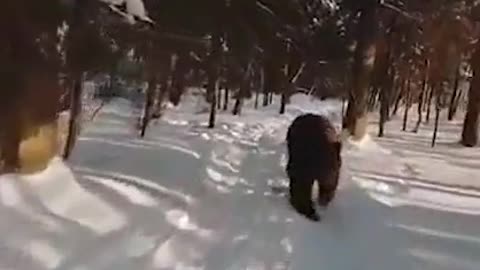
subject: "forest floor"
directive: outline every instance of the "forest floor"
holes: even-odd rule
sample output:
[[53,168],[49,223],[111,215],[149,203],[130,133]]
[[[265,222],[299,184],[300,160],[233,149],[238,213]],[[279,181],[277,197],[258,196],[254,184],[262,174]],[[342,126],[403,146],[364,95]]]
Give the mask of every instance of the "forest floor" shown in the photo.
[[252,102],[247,102],[240,117],[224,112],[219,112],[216,129],[207,129],[208,108],[197,96],[187,95],[179,107],[169,109],[161,119],[152,123],[142,140],[135,129],[140,106],[126,99],[115,99],[104,105],[94,120],[84,129],[70,161],[66,164],[59,159],[54,159],[46,171],[31,176],[5,175],[0,178],[0,269],[205,269],[209,270],[242,269],[328,269],[390,270],[420,269],[425,270],[478,269],[480,256],[480,150],[460,148],[457,144],[462,122],[442,123],[436,148],[430,147],[431,125],[423,125],[417,134],[410,132],[416,119],[411,119],[406,132],[401,132],[401,115],[388,122],[385,138],[375,138],[377,118],[372,116],[370,137],[360,144],[346,143],[343,153],[344,163],[337,198],[322,214],[322,222],[314,223],[295,213],[287,203],[287,179],[283,169],[286,161],[285,133],[293,118],[303,112],[315,112],[329,116],[339,128],[341,117],[341,104],[336,101],[313,101],[302,95],[294,96],[285,115],[278,115],[278,100],[272,105],[254,111]]

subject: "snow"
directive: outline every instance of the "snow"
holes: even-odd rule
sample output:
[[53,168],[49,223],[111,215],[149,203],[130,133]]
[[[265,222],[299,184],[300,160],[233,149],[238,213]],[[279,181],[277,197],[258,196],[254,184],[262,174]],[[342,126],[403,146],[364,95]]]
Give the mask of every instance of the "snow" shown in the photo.
[[254,111],[252,101],[247,102],[240,117],[220,112],[215,130],[207,129],[207,104],[198,101],[198,97],[188,94],[179,107],[170,107],[162,119],[154,121],[149,128],[145,139],[139,139],[135,127],[139,106],[126,99],[115,99],[104,105],[93,121],[87,124],[67,165],[56,157],[46,171],[33,175],[5,175],[0,177],[0,269],[303,269],[399,269],[477,269],[480,264],[480,184],[475,182],[480,176],[480,158],[478,149],[465,149],[453,145],[459,134],[459,122],[443,123],[440,130],[438,147],[430,149],[431,126],[423,126],[418,134],[400,131],[401,121],[397,118],[388,123],[386,138],[376,138],[375,116],[372,120],[371,135],[359,144],[346,141],[343,153],[344,162],[338,194],[332,205],[321,213],[322,221],[316,224],[295,213],[287,203],[287,180],[284,170],[286,160],[285,137],[286,129],[295,116],[303,112],[316,112],[329,116],[340,129],[340,103],[336,101],[315,101],[304,95],[294,95],[285,115],[278,115],[278,103]]
[[[134,23],[135,21],[133,17],[136,17],[141,20],[151,23],[154,23],[148,16],[144,4],[142,0],[99,0],[108,4],[109,4],[113,11],[114,11],[127,18],[128,22]],[[118,7],[123,5],[127,6],[126,7],[126,12],[121,11]]]

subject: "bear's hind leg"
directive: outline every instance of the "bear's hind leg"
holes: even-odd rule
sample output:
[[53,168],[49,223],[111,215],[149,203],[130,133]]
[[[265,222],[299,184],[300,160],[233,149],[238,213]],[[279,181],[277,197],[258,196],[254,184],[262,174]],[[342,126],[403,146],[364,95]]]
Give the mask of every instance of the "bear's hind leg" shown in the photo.
[[289,191],[290,189],[290,204],[295,208],[297,212],[303,215],[309,219],[313,221],[319,221],[319,217],[314,209],[312,199],[311,200],[312,192],[313,180],[292,178],[291,177]]
[[325,207],[329,205],[334,198],[335,196],[338,184],[338,173],[333,173],[328,177],[317,181],[319,186],[318,203],[320,206]]

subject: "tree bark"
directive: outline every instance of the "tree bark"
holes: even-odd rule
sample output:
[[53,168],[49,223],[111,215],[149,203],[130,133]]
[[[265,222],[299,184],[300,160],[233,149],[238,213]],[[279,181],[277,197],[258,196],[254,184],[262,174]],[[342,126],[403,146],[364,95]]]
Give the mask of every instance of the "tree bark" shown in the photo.
[[374,111],[377,104],[377,99],[379,95],[380,91],[379,87],[373,87],[370,92],[368,104],[368,110],[369,112],[373,112]]
[[217,94],[217,109],[220,110],[222,109],[222,103],[221,105],[222,99],[222,92],[220,88],[221,87],[217,87],[216,96]]
[[220,31],[213,35],[213,39],[211,44],[210,53],[207,70],[208,81],[207,90],[207,98],[211,103],[208,128],[213,129],[215,126],[216,119],[217,101],[217,95],[219,83],[219,76],[220,72],[219,68],[221,57],[221,40]]
[[148,88],[146,92],[146,99],[144,107],[144,114],[142,120],[141,131],[140,136],[143,138],[145,136],[148,125],[151,117],[152,109],[154,102],[155,93],[156,89],[156,81],[154,77],[152,77],[149,82],[149,84]]
[[387,89],[385,88],[381,90],[380,95],[380,111],[379,130],[378,137],[383,137],[384,135],[384,130],[385,124],[387,120],[388,116],[388,96]]
[[426,60],[425,64],[425,68],[424,77],[422,83],[422,89],[419,97],[417,110],[418,116],[417,122],[415,127],[413,130],[414,133],[418,133],[422,121],[423,115],[423,107],[425,98],[427,94],[428,86],[428,60]]
[[[389,112],[391,96],[394,85],[393,79],[394,81],[395,72],[394,68],[389,64],[387,70],[388,75],[388,79],[382,83],[382,87],[380,90],[380,111],[379,130],[378,137],[384,137],[384,132],[385,124],[389,118]],[[389,57],[389,63],[391,63],[391,57]]]
[[460,72],[460,63],[457,67],[455,78],[454,86],[452,95],[450,101],[448,113],[448,121],[452,121],[455,116],[457,110],[459,94],[459,90]]
[[438,132],[439,126],[439,121],[441,109],[440,104],[440,95],[438,92],[436,96],[436,101],[435,110],[436,112],[435,117],[434,130],[432,140],[432,145],[431,143],[432,148],[435,146]]
[[240,115],[241,113],[241,109],[243,104],[243,100],[239,95],[236,99],[232,113],[234,115]]
[[237,94],[237,96],[232,113],[234,115],[240,115],[243,105],[243,101],[247,93],[249,93],[250,80],[251,76],[252,68],[252,61],[250,60],[243,69],[243,76],[242,81],[240,85],[239,91]]
[[82,91],[83,85],[81,72],[74,77],[74,84],[70,98],[71,98],[70,109],[70,116],[68,132],[66,143],[63,155],[63,157],[65,160],[69,158],[73,150],[79,131],[82,106]]
[[[4,104],[5,106],[2,110],[2,115],[0,115],[0,173],[11,173],[16,172],[19,167],[19,147],[21,139],[20,118],[19,120],[18,114],[19,110],[12,104]],[[13,103],[11,98],[9,101]]]
[[286,109],[286,105],[287,99],[286,95],[287,95],[286,93],[282,93],[281,96],[281,104],[279,113],[282,115],[285,113]]
[[405,98],[405,106],[403,120],[402,131],[406,131],[408,119],[408,115],[410,107],[411,97],[411,83],[410,72],[409,70],[407,77],[407,84]]
[[345,127],[355,140],[361,140],[366,135],[368,122],[367,109],[368,87],[369,89],[370,79],[375,60],[376,40],[377,10],[376,3],[374,7],[368,6],[363,7],[359,20],[357,42],[357,46],[355,50],[353,68],[352,88],[350,92],[346,118]]
[[480,103],[480,47],[478,47],[472,62],[472,65],[474,69],[474,73],[471,85],[469,91],[468,96],[468,100],[467,111],[465,117],[463,126],[461,144],[466,147],[473,147],[477,145],[478,141],[479,125]]
[[398,92],[396,97],[393,110],[392,115],[396,115],[400,106],[401,100],[404,98],[406,85],[406,81],[404,77],[401,77],[400,80],[401,85],[399,87],[397,92]]
[[224,99],[223,110],[226,111],[228,110],[229,96],[229,88],[230,87],[226,86],[224,92]]
[[269,94],[268,92],[264,92],[263,95],[263,100],[262,104],[264,108],[265,107],[269,105]]
[[[209,121],[208,128],[212,129],[213,128],[215,127],[216,118],[217,102],[217,98],[214,96],[212,100],[211,105],[209,117]],[[213,84],[213,87],[216,88],[217,82],[218,81],[213,81],[208,83],[210,84],[208,85]],[[213,95],[216,95],[216,91],[213,91]],[[211,87],[210,85],[209,87]]]
[[428,97],[427,104],[426,118],[425,120],[427,125],[429,123],[430,119],[431,110],[432,102],[434,95],[434,94],[436,87],[432,85],[430,88],[429,96]]

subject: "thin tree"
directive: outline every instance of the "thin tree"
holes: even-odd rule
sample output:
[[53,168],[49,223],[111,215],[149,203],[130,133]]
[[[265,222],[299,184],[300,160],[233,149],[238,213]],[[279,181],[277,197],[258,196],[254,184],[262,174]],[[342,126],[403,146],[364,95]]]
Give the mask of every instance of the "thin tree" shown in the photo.
[[406,84],[407,82],[405,97],[405,104],[403,120],[402,131],[406,131],[408,119],[408,115],[411,104],[411,70],[409,69],[407,73],[407,79]]
[[70,116],[68,128],[68,132],[65,147],[63,154],[63,159],[68,159],[72,152],[79,132],[80,120],[81,113],[82,107],[82,91],[83,87],[82,76],[73,76],[77,78],[74,82],[73,88],[70,94]]
[[463,126],[461,144],[467,147],[472,147],[476,146],[478,142],[480,105],[480,43],[478,43],[477,48],[472,58],[471,63],[473,70],[473,76],[472,80],[468,94],[468,100],[467,111],[465,117]]
[[156,93],[157,86],[155,76],[152,75],[152,77],[149,81],[145,99],[144,110],[143,114],[142,121],[140,136],[143,138],[146,134],[146,130],[151,119],[152,114],[152,110]]
[[434,129],[433,133],[432,142],[431,146],[433,147],[435,146],[438,134],[439,127],[439,123],[441,108],[441,94],[442,93],[438,92],[436,93],[435,94],[435,118]]
[[213,35],[211,43],[210,54],[209,59],[207,65],[207,75],[208,79],[207,90],[207,94],[211,103],[208,128],[214,128],[216,119],[217,99],[216,95],[218,91],[219,79],[219,73],[218,66],[220,62],[221,46],[221,38],[218,33]]
[[411,132],[417,133],[419,130],[421,123],[423,120],[423,113],[424,101],[427,94],[428,88],[428,83],[427,85],[428,79],[428,71],[429,61],[425,59],[424,75],[422,81],[422,88],[419,97],[417,107],[417,111],[418,117],[415,128]]
[[459,95],[459,90],[460,72],[461,62],[457,65],[455,76],[454,86],[449,105],[448,116],[448,121],[452,121],[455,116],[457,110]]

